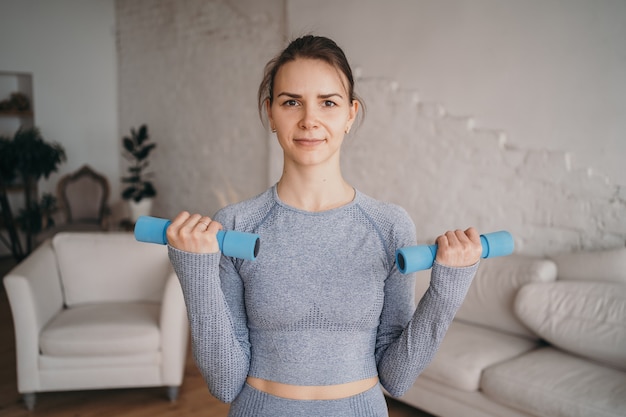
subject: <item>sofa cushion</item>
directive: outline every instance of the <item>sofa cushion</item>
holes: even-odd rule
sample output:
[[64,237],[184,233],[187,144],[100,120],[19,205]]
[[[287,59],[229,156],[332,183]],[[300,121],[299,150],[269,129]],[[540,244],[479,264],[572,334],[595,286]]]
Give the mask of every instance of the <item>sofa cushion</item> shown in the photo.
[[64,293],[65,304],[70,307],[87,303],[144,301],[157,302],[161,300],[166,277],[171,269],[165,246],[137,242],[132,233],[106,233],[58,233],[53,239],[53,244],[56,255]]
[[608,281],[622,283],[626,284],[626,247],[600,251],[584,251],[555,255],[551,257],[557,265],[559,280]]
[[626,415],[626,373],[597,364],[568,354],[550,347],[546,347],[528,353],[506,362],[492,366],[484,371],[481,383],[481,388],[485,395],[495,401],[537,416],[574,417],[622,417]]
[[552,282],[556,280],[556,265],[550,260],[520,255],[511,255],[509,256],[482,260],[476,276],[461,307],[455,317],[467,322],[489,327],[498,330],[535,339],[538,338],[524,326],[513,312],[513,304],[517,290],[527,283],[536,282]]
[[108,304],[97,304],[80,306],[63,310],[45,326],[40,337],[40,350],[43,355],[69,357],[83,356],[88,357],[126,355],[149,352],[155,352],[160,350],[160,334],[158,325],[159,321],[160,305],[153,303],[112,303]]
[[433,360],[423,373],[423,375],[451,387],[465,391],[477,391],[483,369],[492,365],[512,358],[537,347],[536,342],[527,339],[481,327],[462,323],[455,320],[451,324],[445,337]]
[[553,283],[529,284],[520,290],[515,301],[515,311],[523,322],[545,340],[562,349],[622,369],[626,371],[626,285],[606,282],[558,281]]

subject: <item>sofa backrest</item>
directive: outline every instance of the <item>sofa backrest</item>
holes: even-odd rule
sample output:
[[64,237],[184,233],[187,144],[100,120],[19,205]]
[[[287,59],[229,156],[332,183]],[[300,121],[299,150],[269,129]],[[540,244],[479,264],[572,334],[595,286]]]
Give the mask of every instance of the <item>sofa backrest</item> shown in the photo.
[[626,247],[612,249],[591,251],[580,251],[569,253],[556,254],[550,258],[557,264],[558,272],[558,280],[574,280],[614,282],[626,284]]
[[519,320],[514,311],[514,300],[519,289],[528,283],[539,282],[555,282],[557,274],[557,268],[553,261],[541,258],[515,254],[510,256],[486,259],[482,260],[475,278],[461,307],[456,315],[456,319],[466,322],[533,339],[539,338],[532,332]]
[[556,282],[528,285],[521,289],[516,297],[515,308],[516,314],[528,327],[549,343],[561,349],[626,371],[626,247],[610,250],[577,252],[557,255],[553,257],[558,266],[558,278]]
[[166,246],[137,242],[131,233],[96,232],[92,233],[75,233],[63,232],[54,236],[52,242],[56,256],[64,294],[65,304],[69,307],[88,303],[145,301],[150,302],[157,302],[161,300],[166,278],[171,271]]

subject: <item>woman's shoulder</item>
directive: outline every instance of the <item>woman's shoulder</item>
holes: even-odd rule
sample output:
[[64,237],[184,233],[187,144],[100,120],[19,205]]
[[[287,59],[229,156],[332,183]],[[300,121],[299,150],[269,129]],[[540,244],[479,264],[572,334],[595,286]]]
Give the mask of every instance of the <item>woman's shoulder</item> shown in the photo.
[[401,206],[395,203],[379,200],[375,198],[358,191],[357,190],[359,206],[374,219],[376,219],[393,224],[398,224],[402,226],[414,227],[413,221],[407,211]]
[[249,199],[230,204],[218,210],[214,215],[214,219],[220,222],[225,228],[234,230],[247,231],[252,230],[262,219],[275,203],[273,188],[272,187]]
[[361,193],[358,197],[359,206],[369,220],[375,227],[388,250],[389,256],[394,256],[396,248],[407,246],[414,245],[416,240],[416,233],[415,224],[406,210],[401,206],[391,202],[379,200]]

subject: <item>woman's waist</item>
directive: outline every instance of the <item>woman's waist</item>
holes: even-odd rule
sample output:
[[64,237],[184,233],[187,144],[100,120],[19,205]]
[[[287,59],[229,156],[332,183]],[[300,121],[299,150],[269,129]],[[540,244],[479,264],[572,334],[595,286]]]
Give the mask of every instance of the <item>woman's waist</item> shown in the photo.
[[257,349],[252,350],[248,375],[256,378],[294,386],[323,386],[340,385],[374,377],[378,375],[374,354],[356,355],[349,350],[326,350],[326,357],[320,354],[313,356],[302,355],[299,359],[292,357],[288,359],[279,355],[260,355]]
[[378,377],[374,376],[369,378],[338,384],[326,385],[296,385],[283,383],[251,376],[248,376],[246,382],[256,389],[277,397],[295,400],[333,400],[351,397],[360,394],[369,390],[378,384]]
[[299,366],[303,364],[313,364],[317,368],[326,364],[338,364],[368,360],[374,356],[374,349],[376,342],[376,328],[357,331],[352,330],[334,331],[313,328],[294,331],[260,329],[252,327],[249,332],[249,339],[251,347],[251,356],[252,362],[259,360],[272,362],[277,365],[286,364],[295,364]]

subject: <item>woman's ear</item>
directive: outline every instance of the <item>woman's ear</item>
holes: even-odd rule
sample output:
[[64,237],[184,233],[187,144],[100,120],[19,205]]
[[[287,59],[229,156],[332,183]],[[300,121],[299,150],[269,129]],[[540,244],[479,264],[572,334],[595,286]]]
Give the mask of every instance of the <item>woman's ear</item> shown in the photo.
[[271,109],[271,105],[270,100],[269,98],[265,100],[265,105],[266,111],[268,118],[268,122],[270,123],[270,127],[273,132],[276,130],[274,124]]
[[349,117],[349,126],[351,126],[354,122],[358,113],[360,104],[358,100],[352,100],[350,108]]

